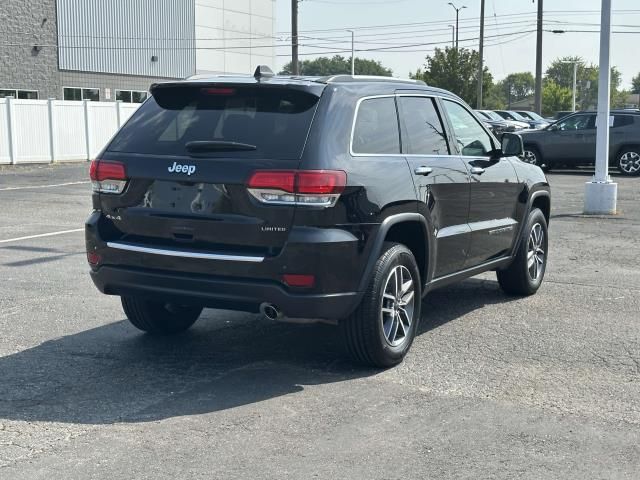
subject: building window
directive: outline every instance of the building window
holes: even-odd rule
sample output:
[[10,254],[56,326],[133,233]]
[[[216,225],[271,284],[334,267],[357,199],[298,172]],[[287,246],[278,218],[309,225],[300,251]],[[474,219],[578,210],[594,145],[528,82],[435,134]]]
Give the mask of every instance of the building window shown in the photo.
[[11,97],[18,99],[38,100],[38,91],[32,90],[8,89],[0,89],[0,98]]
[[100,101],[100,93],[99,89],[92,88],[63,87],[63,96],[64,100],[79,101],[83,100],[96,101]]
[[143,103],[146,99],[149,94],[145,91],[116,90],[116,101],[121,101],[125,103]]

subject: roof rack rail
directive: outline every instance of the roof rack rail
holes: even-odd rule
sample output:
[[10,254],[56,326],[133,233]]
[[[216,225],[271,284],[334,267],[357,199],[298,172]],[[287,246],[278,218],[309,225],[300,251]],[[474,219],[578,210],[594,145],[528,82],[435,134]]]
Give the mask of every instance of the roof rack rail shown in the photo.
[[326,76],[315,79],[316,82],[323,83],[349,83],[366,81],[375,82],[402,83],[417,85],[426,85],[425,81],[419,80],[405,79],[401,78],[381,76],[355,75],[356,76],[348,75],[334,75],[332,76]]

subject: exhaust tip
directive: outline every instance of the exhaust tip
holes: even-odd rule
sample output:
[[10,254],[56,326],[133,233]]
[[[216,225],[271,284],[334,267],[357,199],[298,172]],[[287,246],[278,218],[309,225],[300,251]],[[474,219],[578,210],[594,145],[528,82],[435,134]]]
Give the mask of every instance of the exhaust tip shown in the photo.
[[271,320],[280,320],[283,316],[282,312],[275,305],[271,304],[264,303],[260,305],[260,312],[266,317]]

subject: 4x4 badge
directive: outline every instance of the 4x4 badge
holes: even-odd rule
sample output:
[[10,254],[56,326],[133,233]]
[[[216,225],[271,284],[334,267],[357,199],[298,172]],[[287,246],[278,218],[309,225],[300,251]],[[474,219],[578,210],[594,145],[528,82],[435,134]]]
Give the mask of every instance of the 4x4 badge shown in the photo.
[[185,173],[189,176],[191,176],[196,170],[196,166],[194,165],[181,165],[176,163],[178,162],[174,162],[173,165],[168,168],[169,173]]

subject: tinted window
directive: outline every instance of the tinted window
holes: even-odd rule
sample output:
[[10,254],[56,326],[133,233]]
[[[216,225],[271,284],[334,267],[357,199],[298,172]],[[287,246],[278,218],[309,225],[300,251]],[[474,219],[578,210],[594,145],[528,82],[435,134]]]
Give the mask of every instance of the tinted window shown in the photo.
[[597,116],[593,115],[577,115],[565,119],[557,123],[557,129],[562,131],[581,130],[591,129],[596,128],[595,121]]
[[116,136],[107,149],[111,151],[164,155],[188,155],[186,144],[193,141],[236,142],[256,146],[255,150],[239,152],[219,151],[206,153],[211,156],[246,157],[290,160],[300,158],[309,131],[318,97],[307,93],[294,90],[250,87],[226,88],[206,88],[189,86],[158,89],[152,98],[140,107],[128,123]]
[[633,116],[627,115],[615,115],[614,118],[614,128],[627,126],[633,124],[634,120]]
[[449,150],[445,131],[435,105],[433,99],[422,97],[400,97],[399,102],[402,115],[402,141],[403,153],[425,155],[449,155]]
[[359,107],[353,137],[353,152],[361,154],[400,154],[400,140],[395,102],[394,97],[363,100]]
[[38,92],[36,91],[20,90],[17,91],[18,97],[20,99],[37,100],[38,98]]
[[486,156],[489,152],[493,150],[493,144],[490,136],[472,114],[458,103],[445,100],[444,105],[449,118],[461,152],[465,156]]

